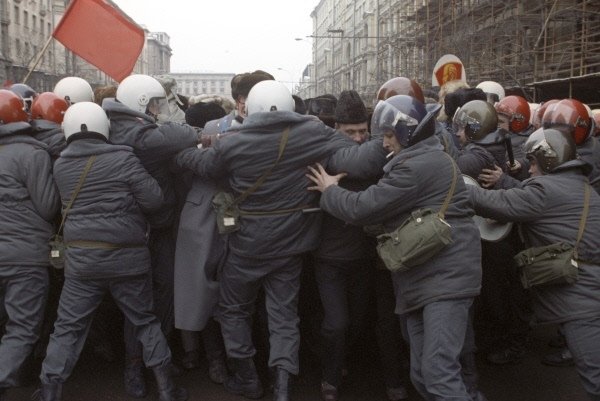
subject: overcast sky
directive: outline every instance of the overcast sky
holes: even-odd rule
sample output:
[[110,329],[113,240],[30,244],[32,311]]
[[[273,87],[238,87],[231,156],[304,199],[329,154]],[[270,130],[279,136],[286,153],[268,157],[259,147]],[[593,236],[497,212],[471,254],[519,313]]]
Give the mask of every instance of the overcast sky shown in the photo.
[[[170,37],[173,54],[171,60],[171,72],[210,72],[239,73],[262,69],[272,74],[280,81],[298,81],[304,68],[311,62],[311,39],[305,37],[312,34],[312,21],[310,14],[318,4],[318,0],[210,0],[206,1],[184,0],[113,0],[120,8],[139,24],[154,32],[166,32]],[[306,38],[301,41],[295,41],[297,37]]]

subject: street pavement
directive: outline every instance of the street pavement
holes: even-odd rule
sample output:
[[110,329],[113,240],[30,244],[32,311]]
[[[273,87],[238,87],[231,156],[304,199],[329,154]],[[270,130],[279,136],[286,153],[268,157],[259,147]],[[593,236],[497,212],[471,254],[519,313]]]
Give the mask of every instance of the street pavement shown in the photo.
[[[587,401],[588,399],[573,367],[549,367],[541,364],[540,359],[544,354],[552,349],[547,346],[548,341],[556,332],[555,326],[534,329],[534,346],[522,363],[503,366],[490,366],[484,362],[482,356],[478,356],[481,389],[490,401]],[[135,400],[125,395],[122,380],[123,362],[98,362],[90,353],[83,355],[73,375],[64,387],[63,401],[116,401]],[[346,378],[340,396],[340,401],[386,401],[385,388],[373,352],[366,349],[356,351],[348,364],[349,374]],[[221,385],[213,384],[207,377],[206,365],[203,364],[200,369],[187,372],[175,381],[189,389],[191,401],[241,401],[245,398],[228,394]],[[318,369],[304,365],[302,375],[294,381],[292,401],[319,401],[318,387],[319,383]],[[27,401],[37,386],[32,382],[31,385],[9,390],[6,401]],[[149,395],[143,400],[156,400],[154,384],[148,371]],[[421,400],[411,388],[411,401]],[[271,396],[267,393],[263,400],[270,400]]]

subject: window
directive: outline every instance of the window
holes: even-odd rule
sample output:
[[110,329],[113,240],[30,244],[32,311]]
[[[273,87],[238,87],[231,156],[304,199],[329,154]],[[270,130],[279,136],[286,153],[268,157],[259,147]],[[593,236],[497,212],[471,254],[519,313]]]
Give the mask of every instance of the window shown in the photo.
[[29,16],[28,12],[24,10],[23,15],[23,21],[24,27],[28,27],[29,25],[29,21],[28,23]]
[[32,29],[35,31],[37,28],[37,17],[34,15],[32,15]]
[[14,6],[14,20],[15,24],[19,25],[20,23],[20,11],[18,6]]

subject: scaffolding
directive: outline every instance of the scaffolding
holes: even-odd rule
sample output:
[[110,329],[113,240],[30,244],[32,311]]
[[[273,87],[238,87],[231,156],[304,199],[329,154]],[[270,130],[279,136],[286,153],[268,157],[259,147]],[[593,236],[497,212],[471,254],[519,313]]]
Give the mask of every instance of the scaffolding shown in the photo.
[[386,32],[395,31],[379,42],[378,57],[381,61],[381,81],[396,76],[408,76],[416,79],[425,86],[431,86],[432,67],[443,54],[454,54],[460,58],[464,65],[468,82],[474,84],[486,80],[497,81],[505,87],[535,97],[536,93],[532,89],[537,82],[567,79],[600,73],[600,0],[426,0],[391,0],[381,5],[379,24]]

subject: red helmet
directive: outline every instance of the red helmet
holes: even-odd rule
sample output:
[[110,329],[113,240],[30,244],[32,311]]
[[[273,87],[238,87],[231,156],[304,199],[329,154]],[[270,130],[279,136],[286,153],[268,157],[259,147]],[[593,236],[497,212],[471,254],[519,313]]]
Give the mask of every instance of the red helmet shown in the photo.
[[28,122],[28,115],[26,111],[24,102],[20,96],[9,90],[0,89],[0,124],[6,124],[16,122]]
[[553,99],[542,103],[538,106],[533,116],[532,121],[532,125],[536,128],[534,129],[538,129],[542,127],[542,121],[544,114],[549,106],[558,102],[560,101],[557,99]]
[[497,103],[496,102],[495,108],[498,114],[506,115],[509,119],[509,130],[514,133],[518,133],[527,129],[529,125],[530,113],[529,105],[525,98],[518,96],[506,96]]
[[404,77],[395,77],[384,83],[379,89],[377,93],[377,100],[385,100],[393,96],[400,95],[406,95],[415,98],[424,104],[425,102],[424,96],[420,85],[414,80]]
[[51,121],[61,125],[65,112],[69,106],[65,99],[64,99],[52,92],[45,92],[38,95],[33,102],[31,108],[31,119],[41,119]]
[[542,120],[542,124],[544,128],[556,128],[572,136],[577,146],[580,145],[591,135],[591,121],[589,113],[584,104],[575,99],[564,99],[549,107],[544,114]]

